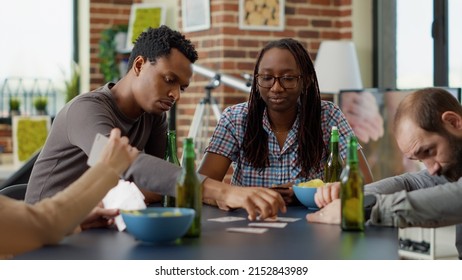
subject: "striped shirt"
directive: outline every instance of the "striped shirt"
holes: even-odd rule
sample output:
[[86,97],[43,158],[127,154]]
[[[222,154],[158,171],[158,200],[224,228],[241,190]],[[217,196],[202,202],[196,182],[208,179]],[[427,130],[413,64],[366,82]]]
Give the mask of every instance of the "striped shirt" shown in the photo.
[[346,143],[349,135],[354,135],[352,130],[338,106],[331,102],[322,100],[321,103],[321,123],[323,134],[323,138],[326,149],[318,166],[310,168],[307,177],[301,177],[301,165],[297,164],[298,160],[298,148],[297,133],[299,126],[299,114],[297,117],[285,141],[283,148],[281,150],[275,134],[271,129],[266,109],[263,116],[263,128],[267,132],[268,136],[269,165],[262,170],[254,168],[248,160],[246,159],[242,148],[248,112],[248,104],[247,102],[234,105],[225,109],[211,138],[209,145],[204,151],[221,155],[231,160],[234,171],[231,180],[231,184],[242,186],[252,186],[269,187],[290,182],[305,181],[317,178],[323,179],[324,166],[328,155],[331,126],[338,126],[340,136],[339,141],[339,150],[341,157],[345,159],[347,151]]

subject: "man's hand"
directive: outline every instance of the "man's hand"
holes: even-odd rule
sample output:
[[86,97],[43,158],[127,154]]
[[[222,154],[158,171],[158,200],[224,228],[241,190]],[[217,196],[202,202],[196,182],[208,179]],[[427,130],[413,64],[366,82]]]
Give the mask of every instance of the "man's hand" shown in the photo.
[[341,203],[340,199],[335,199],[329,204],[320,210],[314,213],[306,214],[306,218],[308,222],[318,223],[335,224],[340,224],[341,218]]
[[326,206],[334,200],[339,198],[340,196],[340,182],[335,182],[333,183],[327,183],[322,187],[318,188],[314,198],[315,202],[319,208],[322,208]]
[[161,202],[162,198],[162,195],[159,194],[154,192],[139,188],[139,189],[145,198],[144,201],[146,205]]
[[102,203],[100,202],[87,216],[80,226],[82,230],[85,230],[90,228],[107,227],[111,226],[114,222],[114,218],[118,215],[119,215],[119,210],[117,209],[104,209]]

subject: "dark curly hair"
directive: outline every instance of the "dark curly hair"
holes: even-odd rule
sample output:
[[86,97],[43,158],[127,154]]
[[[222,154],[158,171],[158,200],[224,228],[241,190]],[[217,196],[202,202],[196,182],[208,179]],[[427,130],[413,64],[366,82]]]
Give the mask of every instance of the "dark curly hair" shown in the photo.
[[134,61],[136,57],[141,56],[148,59],[151,63],[155,63],[157,58],[168,56],[173,48],[178,50],[188,58],[191,63],[194,63],[198,58],[198,54],[190,40],[186,39],[180,32],[173,30],[166,26],[164,25],[157,28],[148,28],[146,31],[142,32],[136,40],[128,62],[128,69],[131,69]]
[[[258,74],[259,66],[263,55],[269,50],[273,48],[287,49],[291,52],[295,59],[301,74],[301,88],[300,103],[301,103],[299,115],[300,125],[297,133],[298,145],[298,164],[301,164],[302,176],[306,176],[311,167],[317,167],[322,159],[325,147],[321,125],[321,99],[316,75],[313,63],[307,51],[301,43],[293,39],[286,38],[268,43],[261,51],[258,57],[254,70],[254,76]],[[248,105],[248,115],[243,147],[245,156],[254,168],[262,170],[269,164],[268,153],[268,136],[262,125],[263,115],[266,104],[261,97],[255,78],[252,84]]]

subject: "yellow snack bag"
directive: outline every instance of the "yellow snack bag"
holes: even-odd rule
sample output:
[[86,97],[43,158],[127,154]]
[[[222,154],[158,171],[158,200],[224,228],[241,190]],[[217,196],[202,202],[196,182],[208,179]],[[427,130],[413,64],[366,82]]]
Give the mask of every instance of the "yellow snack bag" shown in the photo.
[[320,179],[315,179],[305,182],[299,183],[298,186],[303,187],[315,187],[315,188],[324,186],[325,183]]

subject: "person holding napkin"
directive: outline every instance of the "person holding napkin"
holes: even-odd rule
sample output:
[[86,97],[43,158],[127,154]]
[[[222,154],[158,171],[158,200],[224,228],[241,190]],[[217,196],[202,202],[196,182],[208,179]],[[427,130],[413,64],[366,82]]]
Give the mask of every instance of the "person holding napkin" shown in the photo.
[[117,209],[103,209],[95,206],[99,203],[110,189],[117,185],[120,176],[138,156],[139,151],[128,144],[128,138],[120,136],[120,130],[116,128],[111,130],[109,141],[104,149],[98,162],[67,188],[52,197],[44,199],[37,203],[32,205],[0,195],[0,223],[3,227],[0,231],[0,259],[38,248],[44,245],[57,244],[64,236],[81,230],[79,224],[84,220],[86,225],[112,224],[112,218],[119,214]]

